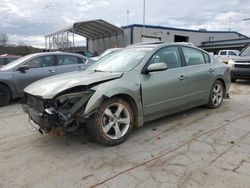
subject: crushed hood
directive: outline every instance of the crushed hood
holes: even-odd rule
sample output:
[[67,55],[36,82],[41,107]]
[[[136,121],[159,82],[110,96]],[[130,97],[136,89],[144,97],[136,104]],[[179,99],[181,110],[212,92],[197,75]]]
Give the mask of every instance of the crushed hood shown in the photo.
[[113,79],[119,78],[121,77],[123,73],[100,72],[96,72],[91,70],[88,70],[84,71],[79,71],[62,74],[42,79],[33,83],[25,88],[24,91],[29,94],[36,96],[42,97],[44,99],[50,99],[52,98],[63,91],[77,86],[85,86],[96,83]]

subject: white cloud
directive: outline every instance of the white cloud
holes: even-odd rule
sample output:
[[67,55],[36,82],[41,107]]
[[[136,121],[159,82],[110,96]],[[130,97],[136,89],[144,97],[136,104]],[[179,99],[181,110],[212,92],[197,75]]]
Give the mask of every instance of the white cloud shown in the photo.
[[[1,0],[0,3],[0,33],[6,33],[12,37],[13,42],[23,41],[31,45],[44,46],[44,35],[58,30],[68,26],[75,22],[80,21],[98,19],[102,19],[119,26],[127,24],[127,10],[130,10],[129,18],[130,24],[137,23],[142,23],[142,0],[91,0],[73,0],[69,1],[63,0],[12,0]],[[173,27],[196,29],[203,28],[210,30],[228,30],[229,24],[229,19],[231,16],[231,29],[246,35],[250,36],[249,22],[242,21],[242,19],[250,17],[250,2],[241,0],[222,1],[212,0],[204,0],[200,1],[194,0],[188,0],[184,1],[176,0],[146,0],[146,24],[161,25]]]

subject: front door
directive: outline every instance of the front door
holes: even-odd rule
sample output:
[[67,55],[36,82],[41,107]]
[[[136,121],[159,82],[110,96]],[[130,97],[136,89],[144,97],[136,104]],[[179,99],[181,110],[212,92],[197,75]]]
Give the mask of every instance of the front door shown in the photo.
[[167,70],[163,71],[156,72],[152,72],[148,74],[142,74],[142,79],[141,83],[142,89],[142,99],[144,114],[146,116],[154,115],[159,113],[170,112],[179,108],[186,106],[187,102],[187,85],[185,77],[186,74],[183,69],[179,51],[178,47],[173,46],[171,47],[166,47],[161,49],[152,56],[147,65],[154,63],[166,63],[168,68]]
[[24,88],[35,81],[36,81],[43,78],[55,75],[56,74],[55,65],[55,56],[53,55],[45,55],[47,56],[42,56],[34,58],[28,62],[26,64],[28,68],[28,70],[26,70],[23,72],[18,71],[18,70],[14,72],[14,79],[17,93],[21,96]]

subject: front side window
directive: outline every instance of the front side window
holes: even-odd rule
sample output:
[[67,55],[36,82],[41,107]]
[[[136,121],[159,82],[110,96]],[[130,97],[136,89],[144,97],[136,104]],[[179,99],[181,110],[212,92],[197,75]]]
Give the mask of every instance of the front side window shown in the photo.
[[196,65],[205,64],[205,60],[203,54],[200,50],[195,49],[186,47],[182,47],[184,56],[186,63],[187,66],[191,66]]
[[29,68],[38,68],[47,67],[54,66],[53,57],[54,56],[49,55],[51,56],[43,56],[35,58],[30,61],[26,64],[28,67]]
[[65,65],[78,64],[79,62],[78,58],[74,56],[62,55],[58,55],[57,58],[57,64],[58,66],[63,65]]
[[167,47],[162,49],[161,49],[152,56],[150,60],[149,64],[158,63],[164,63],[166,64],[168,69],[174,68],[181,67],[181,63],[180,56],[179,52],[178,47]]

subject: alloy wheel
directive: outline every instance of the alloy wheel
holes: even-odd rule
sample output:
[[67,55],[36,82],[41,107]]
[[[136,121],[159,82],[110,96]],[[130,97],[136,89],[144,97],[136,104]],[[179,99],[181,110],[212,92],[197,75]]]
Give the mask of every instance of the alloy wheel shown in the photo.
[[126,106],[120,103],[113,103],[106,107],[106,108],[103,113],[102,118],[102,129],[104,133],[108,138],[113,139],[118,139],[124,136],[127,132],[130,126],[131,118],[129,111]]
[[213,88],[212,93],[212,102],[214,105],[215,106],[219,106],[221,103],[223,99],[223,88],[221,84],[220,83],[216,83]]

